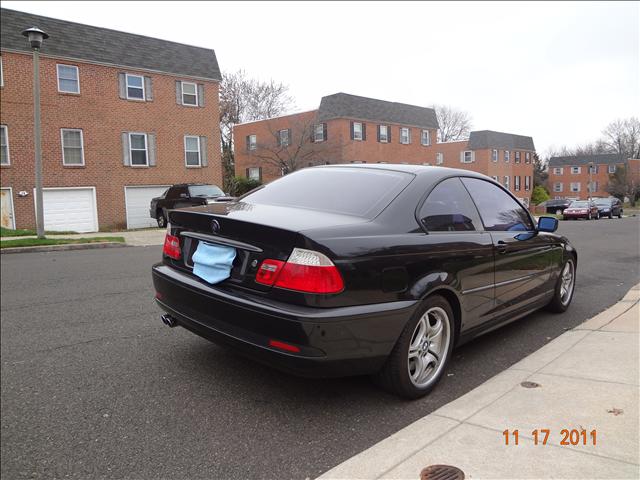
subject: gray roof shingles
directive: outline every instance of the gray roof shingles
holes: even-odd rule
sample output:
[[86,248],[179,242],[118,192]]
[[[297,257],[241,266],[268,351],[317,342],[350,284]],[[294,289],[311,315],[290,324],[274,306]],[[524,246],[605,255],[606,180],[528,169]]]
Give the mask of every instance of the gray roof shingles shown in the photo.
[[321,98],[318,116],[321,121],[337,118],[346,118],[396,124],[426,128],[438,128],[437,116],[434,109],[387,101],[341,93],[331,95]]
[[221,80],[221,74],[214,50],[128,33],[107,29],[16,11],[2,8],[0,17],[1,23],[0,47],[3,49],[30,52],[27,40],[21,34],[22,30],[34,26],[40,28],[51,36],[43,45],[42,54],[46,55],[128,67],[212,80]]
[[591,163],[603,165],[616,164],[624,163],[626,160],[624,155],[616,154],[595,154],[591,155],[581,155],[569,156],[551,157],[549,161],[549,167],[560,166],[572,166],[587,165]]
[[470,133],[469,142],[469,148],[473,150],[492,148],[493,149],[518,150],[523,150],[536,151],[532,137],[512,134],[487,130],[481,131],[474,131]]

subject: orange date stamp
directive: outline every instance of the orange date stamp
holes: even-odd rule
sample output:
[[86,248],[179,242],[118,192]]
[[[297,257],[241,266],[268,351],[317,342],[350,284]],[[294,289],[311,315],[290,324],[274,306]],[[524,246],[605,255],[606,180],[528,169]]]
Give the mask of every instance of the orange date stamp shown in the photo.
[[[579,445],[588,446],[597,446],[597,433],[596,429],[589,431],[585,429],[561,429],[559,433],[559,445],[575,446]],[[532,430],[529,436],[533,439],[534,445],[546,445],[552,433],[551,429],[540,428]],[[506,429],[502,432],[504,439],[505,445],[510,446],[515,445],[519,445],[520,439],[520,431],[517,429],[512,430]]]

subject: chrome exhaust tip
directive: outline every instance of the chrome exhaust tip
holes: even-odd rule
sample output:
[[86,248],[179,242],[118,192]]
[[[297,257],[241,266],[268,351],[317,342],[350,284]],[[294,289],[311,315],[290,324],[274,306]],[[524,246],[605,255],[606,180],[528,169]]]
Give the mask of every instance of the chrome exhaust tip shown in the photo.
[[167,326],[171,328],[174,328],[177,324],[177,322],[175,318],[167,314],[165,314],[161,316],[161,318],[162,322]]

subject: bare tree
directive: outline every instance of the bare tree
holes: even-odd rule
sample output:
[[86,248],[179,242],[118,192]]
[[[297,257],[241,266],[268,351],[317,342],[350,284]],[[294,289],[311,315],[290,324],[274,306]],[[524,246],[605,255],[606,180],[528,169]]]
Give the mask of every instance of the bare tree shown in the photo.
[[431,107],[435,109],[439,126],[438,135],[438,142],[443,142],[469,139],[470,130],[472,126],[472,122],[470,114],[464,111],[455,109],[454,107],[436,104]]
[[289,87],[283,83],[272,80],[264,81],[249,77],[243,69],[233,73],[223,73],[220,94],[220,130],[225,183],[225,188],[234,174],[233,137],[233,127],[237,124],[257,120],[265,119],[281,115],[293,109],[295,105],[293,98],[289,94]]
[[635,116],[627,119],[619,119],[612,122],[604,129],[602,133],[603,137],[601,141],[605,149],[610,153],[617,153],[622,155],[626,158],[640,158],[640,121]]
[[270,135],[263,142],[256,144],[256,149],[251,155],[262,164],[268,166],[273,173],[285,175],[305,167],[332,162],[341,147],[340,143],[335,141],[330,142],[326,141],[315,142],[315,128],[318,124],[315,116],[308,116],[307,118],[292,124],[290,128],[286,129],[287,135],[286,142],[280,136],[280,130],[274,129],[272,123],[268,124]]

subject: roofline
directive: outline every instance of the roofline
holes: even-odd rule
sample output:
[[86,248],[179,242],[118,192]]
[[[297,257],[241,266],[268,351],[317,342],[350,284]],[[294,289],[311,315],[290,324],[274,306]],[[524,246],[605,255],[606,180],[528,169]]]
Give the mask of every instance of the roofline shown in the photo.
[[368,122],[381,125],[398,125],[398,126],[415,128],[424,129],[437,129],[438,131],[439,127],[426,127],[422,125],[409,124],[405,123],[396,122],[380,121],[371,119],[347,116],[334,116],[332,117],[324,118],[323,121],[336,120],[344,119],[345,120],[352,120],[364,122]]
[[[202,77],[185,74],[145,68],[119,64],[114,64],[73,57],[69,57],[57,55],[52,55],[40,52],[40,57],[45,58],[66,60],[67,61],[90,64],[123,69],[132,69],[144,72],[168,75],[172,76],[220,83],[221,79]],[[20,50],[5,48],[0,48],[0,51],[4,52],[27,55],[30,56],[32,52],[28,52]]]
[[298,112],[294,112],[289,114],[271,117],[264,119],[255,120],[237,124],[234,125],[234,128],[255,123],[273,120],[284,118],[296,115],[318,111],[318,109],[314,109],[312,110],[307,110]]
[[6,10],[23,14],[35,16],[55,21],[79,25],[113,32],[128,35],[162,41],[167,43],[205,50],[212,51],[215,55],[215,50],[211,48],[203,47],[170,40],[133,33],[122,30],[118,30],[106,27],[63,19],[56,17],[52,17],[30,12],[2,7],[2,10]]

